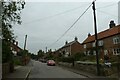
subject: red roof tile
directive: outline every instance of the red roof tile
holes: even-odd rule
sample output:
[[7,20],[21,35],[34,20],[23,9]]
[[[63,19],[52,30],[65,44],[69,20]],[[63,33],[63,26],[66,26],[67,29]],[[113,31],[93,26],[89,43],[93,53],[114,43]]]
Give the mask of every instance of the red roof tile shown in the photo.
[[[102,39],[107,37],[115,35],[120,33],[120,25],[116,26],[112,28],[106,30],[99,33],[98,34],[98,39]],[[83,43],[83,44],[91,42],[95,40],[95,35],[94,35],[87,37],[87,38]]]

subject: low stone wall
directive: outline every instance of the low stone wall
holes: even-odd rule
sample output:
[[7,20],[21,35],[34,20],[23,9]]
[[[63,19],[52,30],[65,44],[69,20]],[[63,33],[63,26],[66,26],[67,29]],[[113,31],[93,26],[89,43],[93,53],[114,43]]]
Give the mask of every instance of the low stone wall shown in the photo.
[[[74,66],[73,67],[72,63],[64,63],[66,62],[62,63],[64,62],[59,62],[58,64],[63,66],[75,69],[84,71],[90,73],[95,74],[95,76],[97,72],[97,68],[96,65],[97,67],[96,63],[91,63],[85,62],[87,63],[83,62],[85,63],[81,62],[78,63],[76,61]],[[102,64],[100,64],[100,72],[101,74],[99,75],[104,76],[108,76],[112,74],[117,72],[117,68],[115,66],[109,67]]]

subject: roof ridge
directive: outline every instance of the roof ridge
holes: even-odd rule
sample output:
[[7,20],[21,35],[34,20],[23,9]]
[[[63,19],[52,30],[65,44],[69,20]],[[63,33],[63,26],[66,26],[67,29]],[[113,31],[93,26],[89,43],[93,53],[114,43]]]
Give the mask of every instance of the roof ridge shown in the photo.
[[[118,25],[112,28],[107,29],[96,34],[98,34],[98,39],[100,39],[114,35],[120,33],[119,31],[117,31],[120,29],[120,25]],[[93,41],[94,41],[94,39],[95,33],[94,35],[88,36],[83,42],[83,44],[86,43]],[[117,30],[117,29],[118,29],[118,30]]]

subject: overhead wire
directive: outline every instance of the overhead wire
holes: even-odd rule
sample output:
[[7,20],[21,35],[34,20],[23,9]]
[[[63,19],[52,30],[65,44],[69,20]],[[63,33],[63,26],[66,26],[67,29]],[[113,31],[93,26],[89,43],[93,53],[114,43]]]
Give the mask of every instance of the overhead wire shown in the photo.
[[100,9],[109,7],[114,6],[117,4],[115,3],[113,4],[111,4],[104,6],[96,8],[96,9]]
[[114,15],[101,10],[96,10],[99,12],[109,15],[115,17],[120,18],[119,16]]
[[38,19],[34,20],[24,23],[22,24],[25,25],[30,24],[31,23],[40,21],[52,18],[57,16],[71,12],[81,8],[87,5],[85,4],[83,5],[82,5],[78,7],[71,9],[58,13],[48,16]]
[[[91,6],[93,4],[90,4],[85,10],[77,19],[65,32],[53,43],[47,47],[50,47],[54,45],[56,43],[69,31],[79,20],[88,10]],[[97,0],[93,0],[95,1]],[[93,2],[92,1],[92,3],[93,3]]]

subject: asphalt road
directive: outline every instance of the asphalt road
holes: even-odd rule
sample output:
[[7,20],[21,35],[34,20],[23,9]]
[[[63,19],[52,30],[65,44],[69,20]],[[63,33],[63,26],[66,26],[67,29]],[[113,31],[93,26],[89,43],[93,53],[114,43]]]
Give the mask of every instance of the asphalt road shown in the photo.
[[86,78],[86,77],[75,73],[70,71],[66,70],[65,69],[58,66],[47,66],[47,64],[46,63],[42,63],[38,61],[32,61],[33,63],[33,67],[29,75],[29,79],[34,78]]

